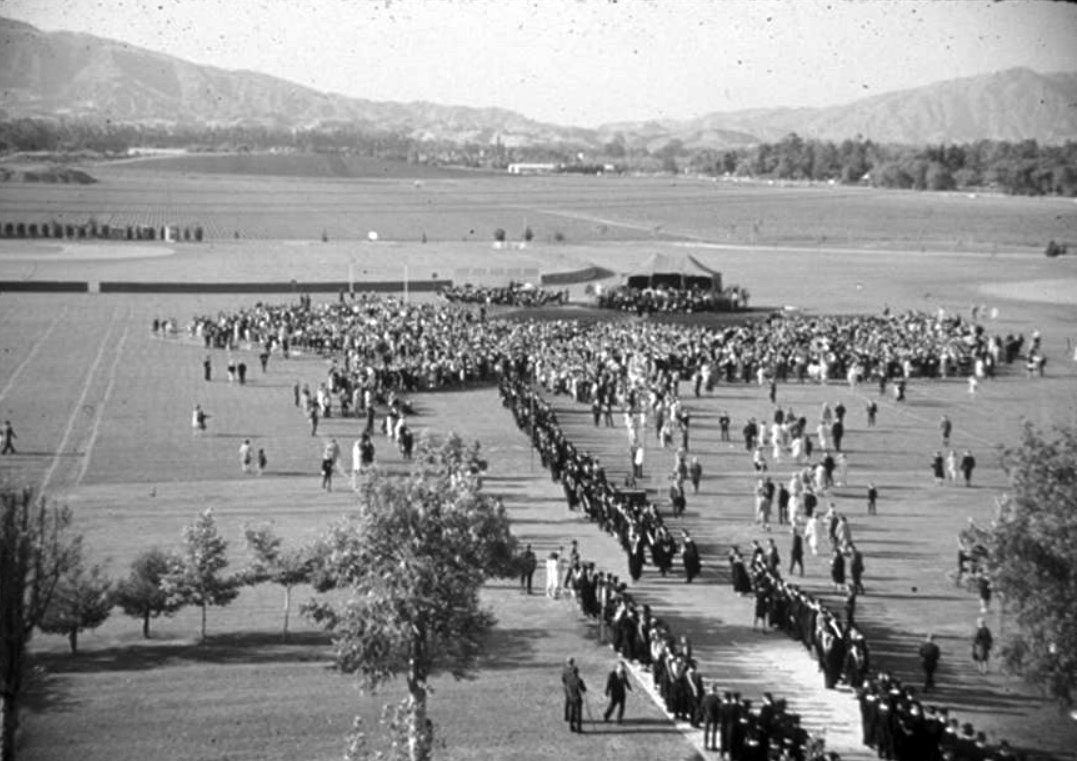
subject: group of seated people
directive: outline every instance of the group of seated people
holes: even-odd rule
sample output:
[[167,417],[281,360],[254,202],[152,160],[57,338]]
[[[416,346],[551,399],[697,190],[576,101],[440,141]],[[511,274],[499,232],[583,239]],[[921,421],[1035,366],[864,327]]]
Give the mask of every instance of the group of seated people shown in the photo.
[[625,286],[601,291],[598,296],[598,307],[630,312],[640,315],[661,313],[672,314],[685,314],[721,311],[735,311],[747,308],[749,295],[746,289],[739,286],[720,291],[695,287],[659,287],[637,288]]
[[529,284],[511,281],[506,287],[475,286],[468,284],[461,286],[445,286],[438,291],[439,295],[449,302],[475,304],[534,307],[554,304],[561,305],[567,302],[566,291],[542,289]]

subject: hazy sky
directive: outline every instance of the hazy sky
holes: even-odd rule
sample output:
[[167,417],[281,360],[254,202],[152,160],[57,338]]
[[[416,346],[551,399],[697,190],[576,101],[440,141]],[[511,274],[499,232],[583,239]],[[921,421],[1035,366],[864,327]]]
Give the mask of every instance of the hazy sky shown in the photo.
[[543,121],[591,126],[610,121],[688,117],[754,107],[830,105],[940,80],[1023,66],[1042,72],[1077,71],[1077,5],[1034,0],[883,1],[597,0],[211,0],[0,0],[0,14],[26,21],[46,30],[72,30],[117,39],[203,64],[260,71],[319,89],[370,99],[504,107]]

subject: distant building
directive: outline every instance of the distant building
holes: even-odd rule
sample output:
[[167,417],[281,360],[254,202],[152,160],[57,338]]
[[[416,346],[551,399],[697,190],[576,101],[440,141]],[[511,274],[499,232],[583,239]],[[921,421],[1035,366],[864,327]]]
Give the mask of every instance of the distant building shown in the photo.
[[508,165],[507,170],[509,174],[548,174],[558,171],[559,165],[552,163],[513,163]]

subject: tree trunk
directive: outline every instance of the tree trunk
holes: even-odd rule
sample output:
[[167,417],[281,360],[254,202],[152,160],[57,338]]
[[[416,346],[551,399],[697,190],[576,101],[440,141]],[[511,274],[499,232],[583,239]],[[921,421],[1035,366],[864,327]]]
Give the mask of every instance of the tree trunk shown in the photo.
[[15,761],[16,748],[15,744],[18,726],[18,701],[16,691],[6,690],[0,698],[0,721],[2,721],[2,728],[0,728],[0,761]]
[[78,634],[78,628],[74,628],[69,632],[68,636],[70,648],[72,654],[77,654]]
[[145,612],[143,616],[142,627],[142,635],[144,639],[150,639],[150,616],[149,612]]
[[290,610],[291,586],[284,586],[284,611],[283,626],[282,641],[287,642],[288,638],[289,616]]
[[207,620],[207,606],[204,601],[201,605],[201,642],[205,642],[206,638]]
[[429,761],[432,757],[432,728],[428,721],[426,704],[427,690],[425,686],[425,682],[416,677],[414,673],[408,677],[408,687],[410,695],[410,700],[408,722],[408,734],[409,756],[410,761]]

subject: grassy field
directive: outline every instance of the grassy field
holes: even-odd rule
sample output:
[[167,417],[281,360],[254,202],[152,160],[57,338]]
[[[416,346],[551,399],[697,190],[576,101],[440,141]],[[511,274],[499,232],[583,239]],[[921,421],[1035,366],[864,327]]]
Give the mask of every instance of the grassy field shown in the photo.
[[983,195],[921,193],[824,186],[787,187],[702,181],[689,178],[552,176],[538,177],[461,173],[425,178],[411,176],[408,164],[397,164],[392,177],[377,171],[362,177],[291,176],[285,164],[315,164],[328,158],[288,156],[183,157],[145,159],[86,167],[101,182],[91,187],[5,183],[0,186],[0,221],[85,221],[91,217],[109,225],[202,225],[210,239],[319,240],[324,230],[330,239],[365,239],[372,229],[387,241],[492,241],[495,228],[503,228],[514,241],[530,226],[537,241],[551,242],[559,237],[571,243],[618,242],[643,239],[810,246],[873,246],[956,251],[994,251],[1026,247],[1041,253],[1049,239],[1074,242],[1076,208],[1071,199],[1033,199]]
[[[868,592],[859,611],[879,664],[915,680],[914,647],[929,628],[939,635],[944,655],[937,701],[996,737],[1072,759],[1077,727],[1008,676],[979,677],[966,654],[977,607],[973,594],[951,584],[955,535],[969,517],[985,523],[1006,486],[995,457],[997,445],[1015,442],[1021,422],[1077,424],[1073,305],[1040,303],[1031,284],[1017,299],[1004,285],[1077,282],[1077,264],[1022,250],[1016,239],[1063,208],[1021,199],[949,199],[944,202],[979,210],[970,227],[1001,231],[998,240],[975,249],[938,251],[957,228],[933,215],[929,250],[896,251],[924,197],[845,191],[780,189],[751,203],[755,190],[633,180],[600,208],[600,180],[524,179],[533,209],[554,203],[566,215],[591,204],[595,214],[637,225],[645,208],[666,228],[699,226],[698,240],[538,245],[521,252],[491,252],[485,233],[476,242],[355,244],[238,241],[165,250],[162,256],[104,259],[105,252],[72,246],[51,259],[20,243],[0,245],[0,277],[108,279],[280,279],[355,268],[373,278],[408,266],[414,278],[464,270],[494,280],[510,268],[562,271],[590,261],[622,272],[657,250],[690,251],[752,290],[754,304],[824,313],[916,308],[960,310],[981,302],[998,309],[992,332],[1043,332],[1048,378],[1030,381],[1011,371],[970,398],[962,382],[912,383],[906,406],[882,400],[879,428],[865,429],[862,409],[874,389],[782,385],[778,402],[807,412],[840,398],[850,410],[850,485],[835,496],[866,556]],[[273,359],[265,376],[248,353],[253,378],[245,387],[201,380],[202,348],[193,342],[151,336],[153,317],[187,318],[256,301],[222,296],[0,295],[0,415],[16,423],[20,456],[0,459],[0,476],[47,486],[48,493],[72,506],[92,557],[120,577],[133,556],[151,546],[176,547],[182,527],[213,506],[236,566],[244,564],[243,525],[268,518],[290,542],[306,541],[349,507],[348,489],[322,493],[316,472],[323,439],[313,438],[291,400],[291,383],[322,379],[326,365],[317,358]],[[373,726],[380,706],[395,695],[367,697],[329,670],[325,640],[293,614],[293,642],[280,644],[281,594],[267,587],[248,590],[230,607],[210,611],[208,645],[194,645],[199,623],[193,610],[154,624],[154,639],[142,642],[137,622],[118,614],[81,640],[81,656],[67,656],[63,639],[39,635],[33,644],[46,672],[25,722],[26,759],[339,759],[344,736],[356,712]],[[492,585],[485,594],[500,620],[475,681],[437,680],[431,709],[443,742],[439,759],[565,758],[681,759],[695,749],[638,693],[631,698],[631,723],[615,733],[593,724],[582,738],[570,737],[559,722],[558,662],[576,654],[594,691],[610,664],[609,651],[594,646],[594,634],[565,604],[522,596],[510,585]],[[755,698],[766,688],[788,696],[814,727],[831,726],[834,747],[847,739],[851,696],[824,692],[805,654],[791,643],[751,631],[748,605],[727,590],[724,556],[730,544],[762,537],[750,524],[752,470],[744,453],[718,441],[716,417],[724,407],[736,421],[770,413],[763,389],[734,385],[691,404],[694,450],[704,464],[705,482],[684,520],[705,553],[703,583],[691,587],[647,573],[635,592],[692,638],[706,674]],[[518,535],[544,553],[573,537],[600,566],[623,574],[623,560],[612,540],[566,512],[557,487],[541,472],[492,390],[418,396],[416,426],[480,439],[491,461],[489,488],[505,497]],[[807,250],[725,245],[720,224],[706,225],[697,207],[675,202],[675,191],[729,193],[729,205],[786,219],[808,219],[822,193],[855,212],[863,234]],[[955,445],[973,448],[979,463],[974,490],[932,485],[928,465],[943,412],[955,420]],[[572,438],[601,456],[611,477],[623,475],[625,442],[619,429],[594,429],[584,408],[559,398],[559,414]],[[303,194],[304,183],[221,179],[218,199],[238,193],[256,214],[261,186]],[[246,436],[268,452],[271,472],[260,478],[240,474],[236,449]],[[496,184],[476,179],[459,192],[490,215]],[[196,401],[211,413],[209,436],[192,438],[188,414]],[[826,594],[824,560],[810,557],[804,587]],[[871,478],[881,491],[879,517],[863,516],[863,490]],[[355,421],[324,420],[323,434],[351,443]],[[160,180],[130,172],[129,203]],[[27,208],[47,197],[67,211],[70,198],[33,187]],[[404,191],[387,180],[364,188],[367,198]],[[378,460],[395,469],[400,460],[380,438]],[[190,177],[191,204],[215,179]],[[358,182],[314,182],[319,194],[339,184],[347,197]],[[268,225],[286,213],[284,201],[261,212]],[[1011,625],[996,612],[990,621],[997,637]],[[105,204],[118,189],[105,187],[94,203]],[[1072,214],[1056,223],[1072,238]],[[226,355],[213,353],[219,379]],[[582,195],[556,198],[569,185]]]
[[360,156],[327,154],[285,153],[193,153],[181,155],[155,156],[111,162],[109,166],[122,168],[126,171],[219,175],[251,175],[255,176],[370,179],[375,178],[398,179],[463,179],[486,173],[481,171],[392,161]]

